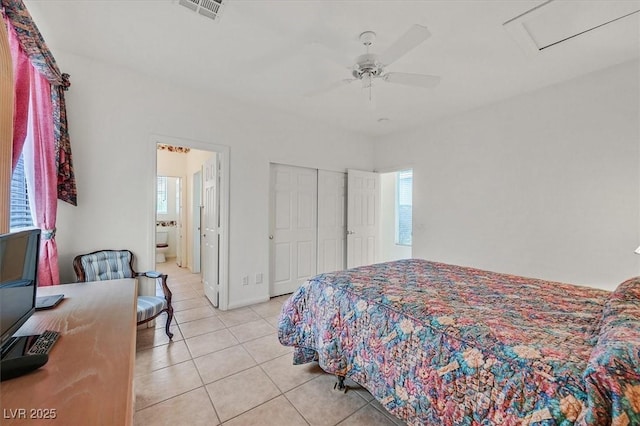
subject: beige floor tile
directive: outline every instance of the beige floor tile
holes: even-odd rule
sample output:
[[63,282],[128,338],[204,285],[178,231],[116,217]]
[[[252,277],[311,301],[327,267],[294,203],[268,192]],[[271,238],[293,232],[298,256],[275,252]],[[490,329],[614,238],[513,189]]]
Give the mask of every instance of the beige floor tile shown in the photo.
[[384,408],[378,401],[374,399],[369,405],[376,409],[377,409],[391,421],[394,425],[401,426],[406,426],[406,422],[405,422],[398,418],[393,415]]
[[369,392],[368,390],[349,378],[346,378],[344,382],[348,389],[348,392],[355,392],[368,402],[372,401],[374,398]]
[[247,307],[245,308],[241,308],[228,311],[220,311],[218,315],[227,327],[230,327],[248,322],[253,321],[260,319],[260,316],[251,309]]
[[226,327],[224,325],[217,316],[209,317],[180,324],[179,327],[181,331],[184,338],[188,338],[196,336],[210,332],[220,330]]
[[228,328],[240,342],[244,342],[250,340],[272,334],[276,331],[273,326],[263,319],[249,322],[231,327]]
[[307,426],[308,424],[288,401],[284,396],[280,396],[259,406],[224,423],[225,426]]
[[178,312],[174,315],[175,321],[179,324],[204,318],[210,317],[215,315],[215,312],[213,308],[209,306],[205,306]]
[[169,285],[173,292],[177,310],[172,328],[176,336],[170,346],[164,332],[165,316],[160,317],[154,328],[138,330],[135,386],[136,392],[136,425],[186,424],[190,426],[204,424],[216,425],[223,420],[231,426],[258,425],[300,425],[313,424],[336,425],[383,424],[406,425],[389,413],[363,388],[348,380],[349,391],[345,394],[334,390],[335,377],[323,373],[316,363],[292,366],[292,348],[281,345],[276,337],[281,306],[291,295],[284,295],[256,305],[224,312],[212,307],[204,294],[200,276],[177,266],[171,258],[168,262],[158,265],[156,269],[169,275]]
[[190,288],[182,292],[177,293],[173,291],[172,300],[172,304],[176,302],[181,301],[192,299],[199,298],[200,296],[196,291]]
[[335,381],[334,375],[324,374],[286,393],[285,396],[311,425],[334,425],[348,417],[366,404],[366,401],[354,392],[345,392],[334,390],[333,388]]
[[370,405],[367,405],[337,425],[341,426],[394,426],[393,422],[379,411]]
[[286,392],[324,373],[317,363],[310,363],[299,365],[293,365],[293,355],[290,353],[263,363],[261,366],[282,392]]
[[177,341],[136,352],[135,364],[135,376],[143,375],[162,368],[180,363],[191,359],[191,356],[184,341]]
[[134,418],[134,422],[135,426],[169,426],[178,425],[203,426],[218,425],[219,421],[204,386],[196,389],[146,408],[136,412]]
[[275,333],[271,334],[257,339],[242,343],[245,348],[254,358],[259,364],[292,352],[292,348],[281,345]]
[[280,319],[279,315],[277,316],[268,317],[264,318],[264,319],[271,324],[274,328],[278,329],[279,325],[279,319]]
[[218,331],[208,333],[187,339],[186,340],[187,345],[191,353],[193,358],[205,355],[235,345],[239,343],[235,337],[227,330],[223,329]]
[[276,302],[281,304],[282,305],[285,301],[291,297],[292,293],[288,293],[290,294],[286,294],[275,297],[271,299],[272,302]]
[[260,367],[254,367],[247,370],[217,381],[206,386],[208,392],[221,421],[226,421],[267,401],[281,394],[278,389]]
[[171,302],[174,309],[174,313],[196,308],[205,307],[211,306],[207,299],[201,298],[192,298],[175,302]]
[[193,361],[188,361],[183,363],[164,368],[145,375],[137,376],[135,380],[135,390],[136,396],[135,405],[136,411],[202,386],[202,382]]
[[[163,313],[152,321],[149,321],[154,323],[152,327],[159,328],[164,328],[166,325],[167,318],[167,314]],[[174,317],[171,322],[172,326],[177,324]]]
[[204,383],[207,384],[247,369],[256,365],[254,360],[241,345],[236,345],[201,357],[195,358],[194,361],[197,368]]
[[136,341],[136,350],[138,351],[148,349],[156,346],[165,345],[171,341],[176,342],[184,339],[177,325],[172,323],[170,330],[173,334],[173,338],[170,340],[165,331],[164,327],[147,328],[142,330],[137,330]]
[[[191,290],[190,285],[186,283],[181,280],[177,280],[173,277],[170,274],[167,281],[167,285],[173,296],[174,295],[187,291]],[[160,292],[162,292],[162,286],[157,284],[156,289]]]
[[272,299],[270,301],[250,306],[251,309],[263,318],[275,316],[279,316],[281,310],[282,304],[279,300]]

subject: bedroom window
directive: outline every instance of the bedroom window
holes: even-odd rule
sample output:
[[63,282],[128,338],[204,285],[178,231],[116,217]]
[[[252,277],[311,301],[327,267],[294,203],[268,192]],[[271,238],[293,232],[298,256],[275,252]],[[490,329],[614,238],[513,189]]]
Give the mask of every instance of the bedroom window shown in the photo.
[[21,228],[33,226],[28,196],[27,186],[24,171],[24,163],[23,156],[21,155],[12,176],[11,184],[10,203],[10,229],[13,230]]
[[157,176],[157,214],[168,214],[167,195],[168,197],[167,188],[167,176]]
[[413,181],[412,170],[397,171],[396,204],[396,244],[400,245],[411,246],[412,242],[412,189]]

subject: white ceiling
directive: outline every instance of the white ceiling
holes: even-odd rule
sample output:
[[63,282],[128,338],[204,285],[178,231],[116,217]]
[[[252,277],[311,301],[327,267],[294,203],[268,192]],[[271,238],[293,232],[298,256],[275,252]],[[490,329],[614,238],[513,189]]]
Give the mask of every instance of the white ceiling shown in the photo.
[[[32,0],[25,2],[53,53],[60,50],[119,65],[202,91],[221,92],[245,102],[309,117],[371,136],[381,135],[406,129],[637,58],[640,53],[640,12],[536,53],[523,48],[502,24],[547,1],[542,0],[394,1],[226,0],[220,20],[215,22],[198,15],[170,0],[120,0],[84,1]],[[413,23],[426,26],[433,36],[387,68],[392,71],[438,75],[443,79],[435,89],[414,88],[375,80],[373,107],[367,104],[359,81],[310,98],[303,95],[351,76],[350,66],[365,50],[358,40],[359,33],[370,30],[378,34],[371,51],[379,53],[406,32]],[[640,10],[640,0],[570,0],[580,8],[598,2],[606,5],[635,3]]]

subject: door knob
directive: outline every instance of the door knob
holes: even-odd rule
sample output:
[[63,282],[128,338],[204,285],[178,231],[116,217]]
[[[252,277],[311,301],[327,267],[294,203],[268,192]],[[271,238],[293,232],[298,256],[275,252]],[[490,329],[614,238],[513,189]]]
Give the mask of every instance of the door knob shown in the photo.
[[273,240],[274,236],[273,235],[269,235],[269,239],[272,240]]
[[354,231],[351,231],[347,230],[347,235],[351,235],[354,234]]

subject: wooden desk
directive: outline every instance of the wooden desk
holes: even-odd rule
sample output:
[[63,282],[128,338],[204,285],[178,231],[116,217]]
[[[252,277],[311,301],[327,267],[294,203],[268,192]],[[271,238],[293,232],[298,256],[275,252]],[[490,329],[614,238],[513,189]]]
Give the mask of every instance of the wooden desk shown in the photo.
[[[0,423],[4,425],[47,424],[74,425],[130,425],[133,421],[133,380],[135,361],[136,327],[136,281],[132,279],[62,285],[38,289],[38,295],[64,294],[65,298],[55,309],[36,312],[15,335],[39,334],[46,329],[57,330],[61,335],[49,354],[49,360],[46,365],[27,375],[0,383]],[[55,414],[55,419],[42,419],[47,414]],[[23,416],[19,416],[20,410],[25,409]]]

